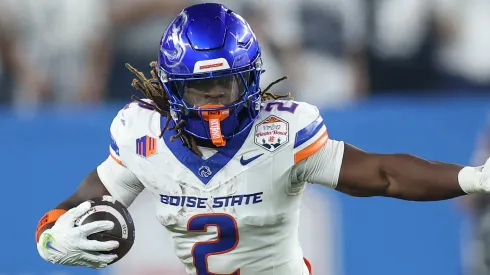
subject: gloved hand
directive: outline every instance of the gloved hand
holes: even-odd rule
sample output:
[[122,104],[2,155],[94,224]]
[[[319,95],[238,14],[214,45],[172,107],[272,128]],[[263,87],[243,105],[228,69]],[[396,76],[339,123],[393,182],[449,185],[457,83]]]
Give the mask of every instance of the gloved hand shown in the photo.
[[118,255],[112,254],[100,254],[100,252],[105,252],[113,250],[119,246],[119,242],[115,241],[110,241],[102,242],[94,240],[88,240],[86,236],[99,232],[112,229],[114,227],[114,223],[110,221],[97,221],[85,224],[78,227],[74,225],[76,220],[90,209],[91,203],[87,201],[74,208],[70,209],[57,220],[53,227],[44,231],[39,238],[37,245],[38,251],[42,258],[49,262],[71,266],[83,266],[93,268],[103,268],[116,259]]

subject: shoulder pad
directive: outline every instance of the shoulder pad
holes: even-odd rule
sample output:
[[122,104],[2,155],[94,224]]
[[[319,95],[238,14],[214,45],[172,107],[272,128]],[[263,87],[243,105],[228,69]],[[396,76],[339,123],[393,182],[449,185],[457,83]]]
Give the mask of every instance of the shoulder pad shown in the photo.
[[289,122],[292,126],[291,130],[295,131],[299,131],[313,122],[319,118],[321,119],[319,111],[317,107],[313,105],[304,102],[300,102],[291,100],[275,100],[273,101],[267,101],[263,103],[263,115],[266,116],[273,115],[285,120]]
[[327,142],[328,138],[327,129],[317,107],[308,103],[289,100],[264,101],[263,110],[267,115],[273,115],[288,122],[291,135],[293,142],[293,148],[295,163],[297,163],[307,158],[315,153]]
[[[133,144],[135,139],[139,137],[139,135],[146,135],[151,129],[152,122],[155,118],[156,111],[151,107],[138,102],[131,102],[118,112],[112,122],[110,127],[111,141],[110,152],[112,156],[120,159],[120,154],[119,149],[121,146]],[[146,99],[143,101],[153,104],[152,100]],[[159,116],[157,118],[159,121]]]
[[328,133],[323,119],[317,107],[307,103],[301,102],[297,108],[295,134],[293,151],[295,164],[299,163],[314,154],[324,146],[328,140]]
[[142,116],[154,115],[155,109],[150,106],[154,104],[150,99],[142,99],[142,101],[147,102],[148,105],[135,101],[127,104],[124,108],[119,111],[118,116],[120,119],[122,124],[126,127],[130,127],[139,122]]

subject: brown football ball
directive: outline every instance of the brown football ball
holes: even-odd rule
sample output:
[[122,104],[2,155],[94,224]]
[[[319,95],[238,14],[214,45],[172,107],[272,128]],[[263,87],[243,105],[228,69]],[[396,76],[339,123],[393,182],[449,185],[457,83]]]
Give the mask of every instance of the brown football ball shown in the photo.
[[113,229],[92,234],[87,237],[91,240],[104,241],[114,240],[119,242],[119,247],[111,251],[105,252],[99,252],[101,253],[118,255],[118,258],[110,263],[112,264],[123,258],[130,251],[135,239],[135,228],[133,220],[127,208],[121,203],[110,196],[104,196],[99,198],[94,198],[90,200],[91,204],[90,210],[75,221],[75,226],[81,226],[81,225],[96,221],[107,220],[114,222],[114,227]]

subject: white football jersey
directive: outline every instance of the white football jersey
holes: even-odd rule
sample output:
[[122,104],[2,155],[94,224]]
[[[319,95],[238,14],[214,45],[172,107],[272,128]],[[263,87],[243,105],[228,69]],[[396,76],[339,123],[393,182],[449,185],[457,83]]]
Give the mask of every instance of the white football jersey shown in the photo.
[[343,153],[343,143],[329,140],[326,127],[316,107],[305,103],[290,101],[269,101],[262,104],[262,111],[250,129],[227,141],[226,146],[218,148],[200,148],[204,156],[200,158],[178,139],[171,143],[170,138],[177,133],[173,130],[168,130],[159,138],[166,119],[156,112],[136,102],[129,104],[118,113],[111,126],[112,141],[110,147],[110,157],[97,168],[99,177],[112,195],[128,206],[144,187],[152,194],[159,222],[169,231],[176,255],[185,266],[188,275],[224,275],[310,275],[298,239],[299,216],[301,195],[307,181],[313,180],[329,187],[336,187]]

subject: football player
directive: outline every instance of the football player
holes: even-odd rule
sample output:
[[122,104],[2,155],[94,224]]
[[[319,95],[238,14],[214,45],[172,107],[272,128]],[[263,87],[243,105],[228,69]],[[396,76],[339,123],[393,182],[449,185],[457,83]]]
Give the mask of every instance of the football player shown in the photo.
[[428,161],[406,154],[379,154],[366,152],[341,141],[330,139],[324,121],[315,106],[276,95],[260,88],[260,76],[264,72],[259,44],[249,25],[240,15],[220,4],[206,3],[185,8],[171,23],[161,38],[158,61],[151,63],[151,78],[127,65],[137,76],[132,85],[143,92],[145,99],[137,98],[119,111],[110,128],[112,140],[109,147],[110,156],[85,178],[74,194],[45,215],[38,225],[36,237],[38,251],[43,259],[57,264],[103,268],[118,256],[107,253],[119,246],[117,241],[100,242],[86,239],[89,234],[110,229],[115,225],[109,221],[98,221],[74,228],[74,221],[90,209],[87,200],[109,194],[128,207],[136,197],[145,187],[153,195],[158,219],[171,235],[175,252],[189,275],[223,274],[244,275],[278,274],[285,275],[312,274],[298,241],[298,233],[301,196],[307,182],[316,183],[350,195],[359,197],[382,196],[415,201],[445,200],[473,193],[487,193],[490,189],[490,167],[465,167],[453,164]]

